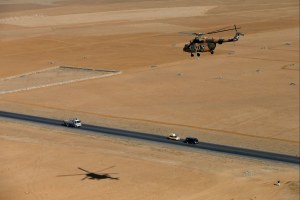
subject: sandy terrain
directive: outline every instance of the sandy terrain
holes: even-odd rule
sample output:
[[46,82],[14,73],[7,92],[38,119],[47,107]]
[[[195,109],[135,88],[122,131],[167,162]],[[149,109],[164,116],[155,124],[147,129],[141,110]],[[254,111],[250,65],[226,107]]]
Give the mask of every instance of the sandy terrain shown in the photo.
[[[76,116],[88,123],[166,135],[174,130],[182,137],[193,135],[204,141],[288,154],[299,156],[299,3],[295,0],[282,1],[270,0],[245,2],[238,0],[205,2],[190,0],[166,1],[137,1],[133,0],[97,1],[19,1],[0,2],[0,80],[59,66],[75,66],[99,70],[106,69],[123,71],[120,75],[0,95],[0,110],[10,111],[63,119]],[[0,119],[3,127],[0,132],[1,157],[0,176],[0,199],[203,199],[299,199],[299,166],[288,165],[242,158],[208,152],[196,152],[140,142],[90,135],[81,135],[71,130],[50,128]],[[182,52],[182,46],[193,38],[179,32],[207,32],[237,23],[245,35],[236,43],[223,44],[217,47],[214,55],[204,54],[197,60]],[[77,174],[82,172],[77,167],[97,171],[111,166],[116,166],[108,171],[119,173],[111,175],[119,180],[82,180],[82,176],[56,177],[60,175]],[[19,79],[10,79],[9,84],[0,81],[0,89],[35,84],[36,77],[24,82]],[[60,75],[49,77],[43,83],[62,81]],[[232,37],[235,32],[226,32],[213,37]],[[273,185],[278,179],[283,180],[280,187]],[[71,75],[71,81],[77,78]]]
[[185,7],[165,8],[145,9],[118,11],[100,12],[94,13],[74,14],[54,16],[49,16],[41,15],[37,14],[33,16],[25,16],[5,18],[0,20],[0,24],[5,24],[21,26],[29,27],[52,26],[71,25],[75,24],[92,23],[106,22],[121,21],[141,21],[161,19],[175,18],[182,17],[203,16],[208,10],[214,7],[196,6],[191,7]]
[[[195,152],[168,147],[147,145],[145,143],[106,137],[99,137],[91,135],[84,135],[72,134],[72,131],[52,130],[51,128],[0,120],[5,123],[5,131],[1,131],[1,174],[0,189],[1,199],[116,199],[143,199],[147,200],[154,199],[180,199],[184,200],[197,199],[280,199],[297,199],[299,190],[298,173],[298,166],[291,166],[222,155],[218,155],[208,152]],[[109,175],[120,180],[105,179],[99,180],[82,179],[85,175],[71,176],[59,176],[64,175],[82,174],[78,167],[95,172],[111,166],[116,166],[103,173],[118,173]],[[283,183],[280,187],[274,185],[278,179]]]

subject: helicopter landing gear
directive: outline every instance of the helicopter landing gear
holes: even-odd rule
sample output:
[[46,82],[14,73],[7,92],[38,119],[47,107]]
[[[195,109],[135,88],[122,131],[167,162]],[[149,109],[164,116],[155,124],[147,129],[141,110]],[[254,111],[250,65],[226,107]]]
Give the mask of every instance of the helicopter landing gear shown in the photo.
[[209,52],[212,54],[214,54],[214,51]]
[[194,57],[194,55],[195,54],[191,53],[191,57]]

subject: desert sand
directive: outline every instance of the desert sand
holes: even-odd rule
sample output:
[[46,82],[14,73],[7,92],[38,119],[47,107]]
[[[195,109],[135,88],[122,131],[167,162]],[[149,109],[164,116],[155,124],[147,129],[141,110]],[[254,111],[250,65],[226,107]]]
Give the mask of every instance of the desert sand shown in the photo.
[[[166,1],[143,1],[127,0],[113,1],[38,1],[30,0],[24,1],[12,0],[0,4],[0,110],[63,119],[77,116],[85,123],[165,135],[175,132],[182,137],[194,136],[203,141],[299,156],[299,1],[243,1],[239,0],[202,2],[190,0]],[[62,128],[55,128],[0,118],[1,125],[0,138],[1,151],[0,182],[0,199],[153,199],[157,200],[228,199],[299,199],[299,166],[205,151],[193,151],[188,149],[99,135]],[[183,45],[194,37],[181,32],[207,32],[234,24],[241,26],[241,32],[245,34],[238,42],[218,45],[214,55],[202,54],[199,60],[182,51]],[[72,82],[84,78],[75,72],[70,73],[67,84],[58,84],[67,79],[47,71],[58,66],[68,66],[99,70],[114,70],[120,74]],[[60,176],[65,175],[82,174],[78,167],[94,172],[111,167],[103,172],[119,179],[83,180],[84,175],[72,176]],[[223,32],[212,37],[232,37],[235,32]],[[281,186],[274,185],[280,179]]]

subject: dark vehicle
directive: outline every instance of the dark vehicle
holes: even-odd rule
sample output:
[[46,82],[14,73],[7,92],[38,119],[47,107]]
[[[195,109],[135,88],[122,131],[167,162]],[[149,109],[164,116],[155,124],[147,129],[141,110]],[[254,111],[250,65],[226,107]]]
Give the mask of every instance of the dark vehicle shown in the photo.
[[198,144],[199,142],[197,138],[190,137],[186,137],[184,141],[182,142],[189,144]]

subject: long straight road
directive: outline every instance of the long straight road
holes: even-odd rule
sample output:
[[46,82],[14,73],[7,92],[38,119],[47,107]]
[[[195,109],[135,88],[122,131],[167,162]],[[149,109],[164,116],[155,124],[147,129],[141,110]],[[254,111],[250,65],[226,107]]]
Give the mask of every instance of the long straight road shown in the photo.
[[[105,127],[86,124],[83,124],[79,130],[89,131],[94,133],[101,134],[130,138],[148,141],[169,144],[191,148],[208,150],[223,153],[232,154],[236,155],[268,160],[284,162],[288,163],[299,164],[300,158],[296,156],[275,153],[242,148],[209,143],[204,142],[200,142],[196,145],[186,144],[181,141],[175,141],[167,140],[165,136],[162,136],[153,134],[117,129]],[[62,120],[53,119],[41,117],[10,112],[0,111],[0,117],[23,121],[27,121],[28,122],[54,126],[62,126]]]

